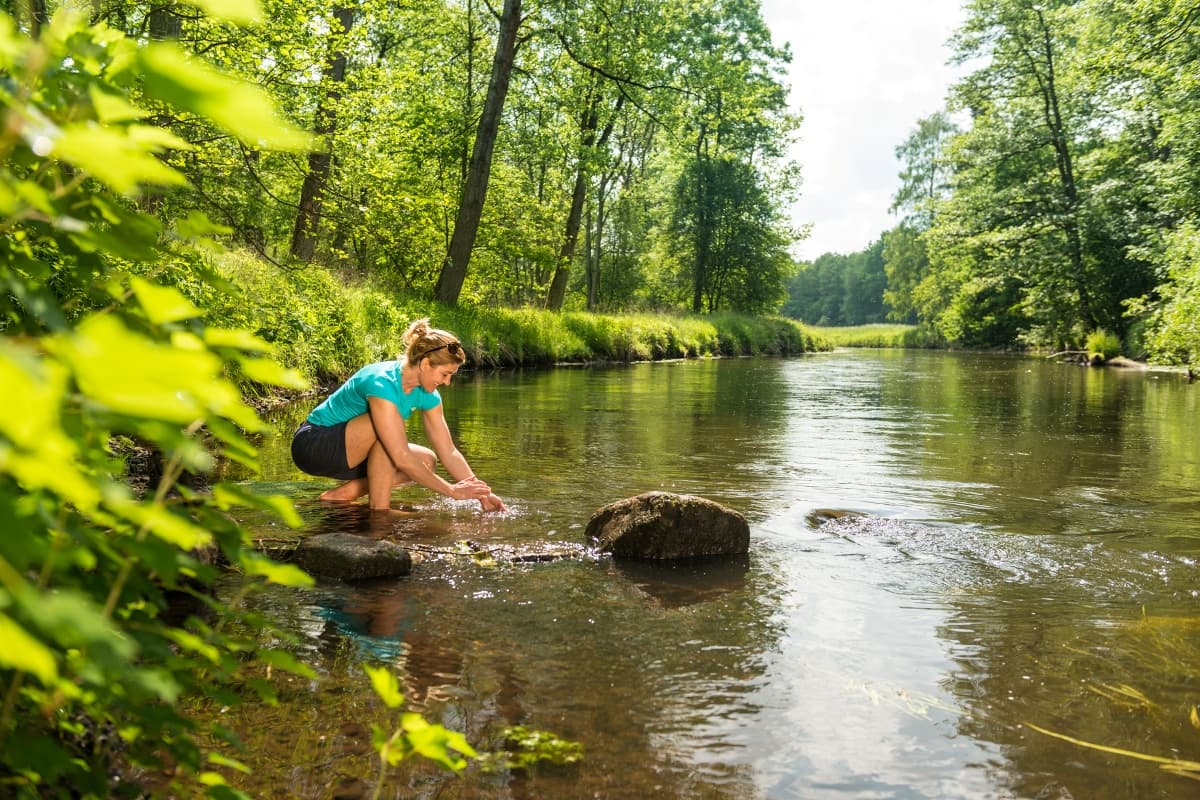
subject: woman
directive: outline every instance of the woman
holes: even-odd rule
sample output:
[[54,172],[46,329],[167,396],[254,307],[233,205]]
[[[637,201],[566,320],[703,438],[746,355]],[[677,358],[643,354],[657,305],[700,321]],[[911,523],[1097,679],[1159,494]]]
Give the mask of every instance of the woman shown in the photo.
[[[363,367],[310,413],[293,437],[292,454],[295,464],[306,473],[343,480],[342,484],[321,494],[322,501],[353,501],[367,494],[371,509],[390,509],[392,488],[414,482],[455,499],[478,499],[485,511],[506,511],[506,505],[478,478],[454,444],[443,414],[438,386],[447,385],[467,357],[454,334],[430,327],[428,318],[413,322],[403,336],[404,352],[401,360],[379,362]],[[405,424],[415,410],[421,410],[425,431],[433,449],[407,442]],[[434,471],[439,458],[456,483],[447,482]]]

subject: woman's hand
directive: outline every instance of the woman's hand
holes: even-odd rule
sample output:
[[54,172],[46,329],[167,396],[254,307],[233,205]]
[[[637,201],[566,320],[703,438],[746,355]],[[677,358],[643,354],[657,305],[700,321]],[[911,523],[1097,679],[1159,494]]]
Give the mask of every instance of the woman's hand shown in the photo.
[[486,497],[480,498],[480,502],[481,506],[484,511],[491,511],[504,512],[508,510],[502,499],[493,493],[489,493]]
[[486,483],[474,476],[472,476],[451,485],[451,497],[458,500],[479,499],[481,502],[491,494],[490,488]]

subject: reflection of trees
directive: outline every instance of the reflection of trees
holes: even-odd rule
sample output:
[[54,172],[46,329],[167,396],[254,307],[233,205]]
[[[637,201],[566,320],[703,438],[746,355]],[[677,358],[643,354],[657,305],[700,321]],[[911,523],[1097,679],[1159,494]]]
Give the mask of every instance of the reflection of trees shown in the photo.
[[[910,422],[896,431],[897,446],[904,455],[897,469],[914,470],[914,477],[937,484],[951,485],[957,514],[993,525],[997,509],[1002,509],[1005,526],[1038,533],[1073,531],[1078,519],[1077,507],[1112,498],[1130,518],[1138,512],[1122,499],[1167,487],[1195,487],[1182,477],[1200,478],[1200,437],[1194,425],[1195,398],[1180,395],[1170,381],[1151,380],[1142,372],[1074,367],[1037,359],[961,354],[904,354],[902,367],[881,371],[881,410]],[[1141,531],[1156,524],[1152,518],[1124,526],[1114,519],[1114,527]],[[965,481],[985,493],[973,511]]]
[[[584,516],[611,500],[653,489],[697,493],[721,502],[745,503],[745,496],[729,497],[730,489],[764,481],[762,462],[778,449],[779,433],[786,421],[779,411],[788,390],[777,359],[726,359],[709,361],[644,364],[618,367],[563,369],[523,374],[517,379],[496,383],[497,391],[466,392],[461,385],[448,390],[448,416],[479,472],[514,497],[536,498],[539,503]],[[477,451],[495,465],[476,464]]]

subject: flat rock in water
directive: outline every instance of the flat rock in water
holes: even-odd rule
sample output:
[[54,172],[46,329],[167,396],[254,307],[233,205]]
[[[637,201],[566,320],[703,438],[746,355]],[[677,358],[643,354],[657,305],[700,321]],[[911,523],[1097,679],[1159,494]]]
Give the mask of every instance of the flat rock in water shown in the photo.
[[347,533],[330,533],[314,535],[302,541],[292,555],[293,562],[310,574],[349,581],[373,578],[402,576],[411,573],[412,559],[407,549],[395,543]]
[[605,505],[593,515],[586,529],[586,535],[597,542],[600,552],[608,552],[618,557],[660,560],[746,554],[749,548],[749,525],[740,513],[701,497],[661,492],[651,492]]

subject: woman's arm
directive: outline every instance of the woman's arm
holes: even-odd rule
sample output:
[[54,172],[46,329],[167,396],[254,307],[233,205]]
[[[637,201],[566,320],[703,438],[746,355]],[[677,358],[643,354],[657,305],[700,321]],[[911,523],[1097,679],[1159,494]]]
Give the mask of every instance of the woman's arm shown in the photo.
[[[457,472],[446,466],[457,482],[452,484],[442,478],[411,450],[407,438],[403,418],[394,404],[385,399],[373,396],[368,398],[368,407],[377,440],[384,449],[395,469],[403,472],[410,478],[425,487],[455,499],[481,499],[491,493],[486,484],[470,475],[469,466],[464,474],[460,468]],[[435,445],[435,452],[445,461],[440,450]],[[461,465],[466,465],[460,454]]]
[[[438,458],[452,477],[460,481],[477,479],[472,469],[455,444],[444,417],[443,408],[441,404],[423,412],[423,418],[426,434]],[[479,498],[484,511],[503,511],[507,510],[503,501],[489,490],[487,495]]]
[[463,480],[474,476],[473,471],[464,457],[454,443],[443,413],[443,406],[441,404],[422,412],[425,431],[433,450],[449,474],[456,480]]

